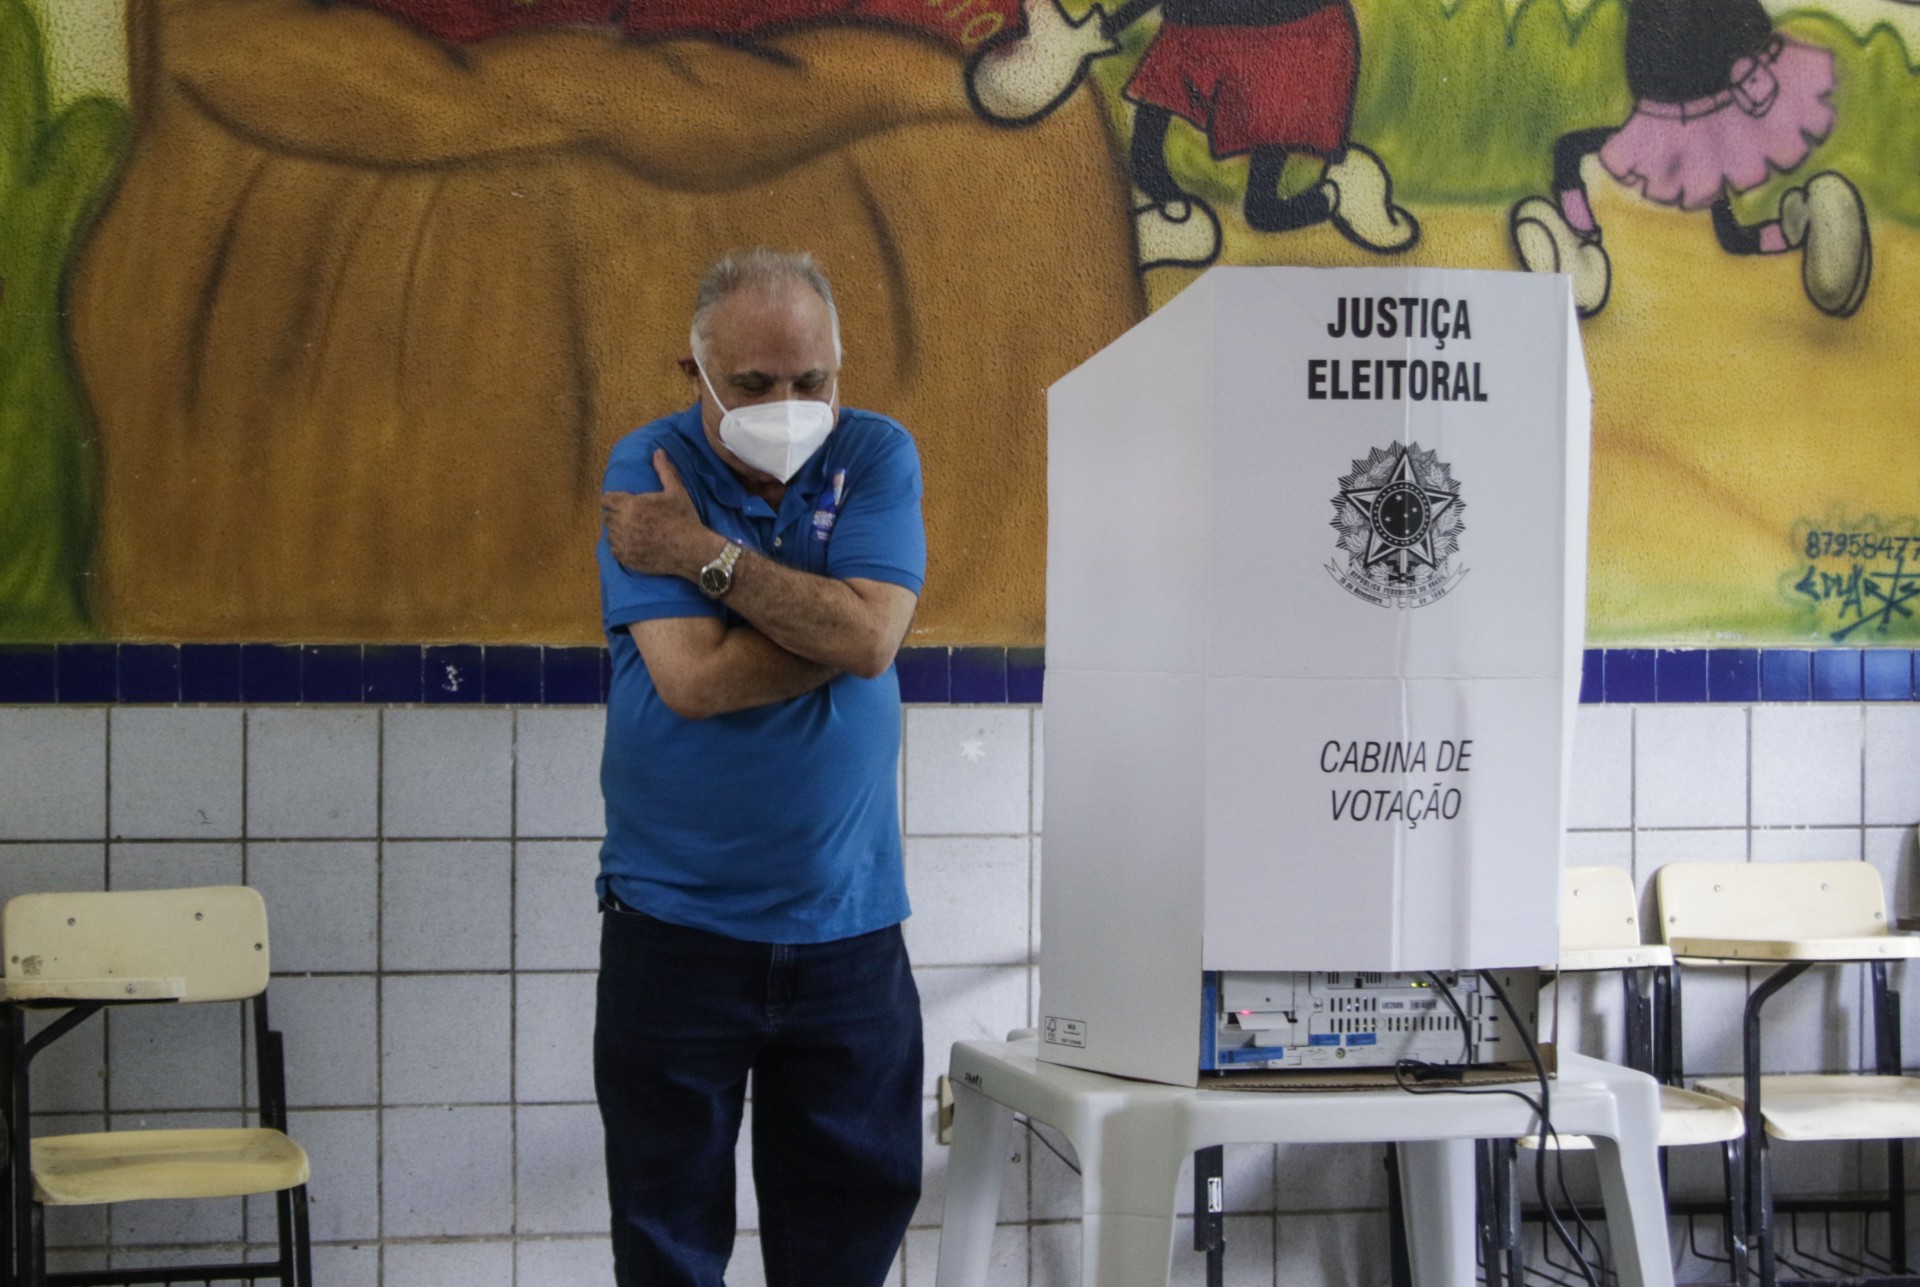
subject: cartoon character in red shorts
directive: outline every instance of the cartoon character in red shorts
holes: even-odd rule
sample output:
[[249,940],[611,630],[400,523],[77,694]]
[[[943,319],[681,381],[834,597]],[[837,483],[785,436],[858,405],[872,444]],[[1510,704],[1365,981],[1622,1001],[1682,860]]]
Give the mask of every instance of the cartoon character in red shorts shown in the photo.
[[[1174,115],[1204,131],[1214,157],[1250,156],[1243,215],[1258,232],[1281,232],[1329,221],[1354,243],[1383,254],[1407,250],[1419,239],[1419,223],[1393,201],[1390,178],[1376,154],[1348,138],[1360,55],[1356,23],[1348,0],[1130,0],[1110,16],[1097,9],[1078,25],[1065,18],[1054,0],[1033,0],[1026,34],[982,51],[969,72],[974,103],[988,118],[1015,125],[1037,119],[1066,98],[1091,60],[1117,50],[1115,36],[1157,6],[1162,24],[1124,91],[1136,107],[1130,154],[1130,172],[1142,198],[1134,213],[1143,269],[1163,265],[1204,265],[1216,259],[1220,245],[1219,219],[1203,200],[1182,190],[1165,161],[1165,140]],[[1288,155],[1303,152],[1327,162],[1320,182],[1284,199],[1277,189]]]
[[1631,0],[1626,21],[1625,71],[1636,105],[1624,125],[1570,131],[1553,145],[1552,198],[1527,197],[1510,211],[1510,228],[1516,252],[1528,270],[1568,272],[1581,316],[1599,313],[1610,295],[1612,266],[1588,200],[1580,165],[1594,153],[1607,173],[1655,202],[1689,211],[1709,210],[1721,249],[1740,256],[1801,252],[1803,290],[1815,307],[1832,316],[1849,317],[1865,300],[1871,273],[1871,243],[1863,203],[1851,182],[1835,171],[1820,172],[1782,195],[1776,217],[1750,226],[1737,219],[1730,197],[1799,167],[1835,124],[1833,54],[1779,35],[1759,0]]

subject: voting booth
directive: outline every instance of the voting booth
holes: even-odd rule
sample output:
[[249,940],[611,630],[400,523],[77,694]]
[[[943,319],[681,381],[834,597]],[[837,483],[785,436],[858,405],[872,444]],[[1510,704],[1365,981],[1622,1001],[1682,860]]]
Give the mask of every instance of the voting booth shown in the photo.
[[[1294,1022],[1293,1011],[1255,996],[1282,972],[1318,972],[1327,987],[1359,987],[1394,972],[1504,970],[1548,966],[1557,958],[1560,852],[1584,625],[1590,392],[1565,277],[1447,269],[1216,268],[1052,388],[1049,401],[1049,525],[1040,1049],[1046,1061],[1188,1086],[1215,1060],[1215,1030]],[[1365,1038],[1352,1023],[1297,1038],[1310,1055],[1341,1056]],[[1403,1024],[1360,997],[1375,1033]]]

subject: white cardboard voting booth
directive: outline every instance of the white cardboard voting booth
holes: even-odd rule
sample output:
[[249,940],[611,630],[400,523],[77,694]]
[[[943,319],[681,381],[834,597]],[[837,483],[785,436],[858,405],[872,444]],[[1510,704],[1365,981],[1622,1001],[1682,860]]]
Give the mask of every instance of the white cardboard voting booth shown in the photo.
[[1203,972],[1468,970],[1544,966],[1556,960],[1560,845],[1584,622],[1590,392],[1565,277],[1423,269],[1216,268],[1051,389],[1041,1000],[1042,1056],[1049,1061],[1176,1084],[1197,1083]]

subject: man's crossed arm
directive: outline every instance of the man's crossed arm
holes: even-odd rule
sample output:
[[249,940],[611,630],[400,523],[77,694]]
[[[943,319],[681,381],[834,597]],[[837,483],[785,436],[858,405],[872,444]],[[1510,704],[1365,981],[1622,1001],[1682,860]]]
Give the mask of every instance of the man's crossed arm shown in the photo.
[[[629,628],[662,701],[684,718],[699,719],[777,702],[808,692],[843,672],[871,679],[885,672],[904,639],[918,599],[910,589],[864,577],[843,580],[797,571],[748,549],[733,566],[734,582],[725,602],[750,625],[732,626],[712,617],[663,618],[634,623]],[[617,561],[634,572],[695,580],[726,542],[702,523],[666,453],[656,451],[653,461],[663,487],[657,494],[604,493],[602,500],[610,546]]]

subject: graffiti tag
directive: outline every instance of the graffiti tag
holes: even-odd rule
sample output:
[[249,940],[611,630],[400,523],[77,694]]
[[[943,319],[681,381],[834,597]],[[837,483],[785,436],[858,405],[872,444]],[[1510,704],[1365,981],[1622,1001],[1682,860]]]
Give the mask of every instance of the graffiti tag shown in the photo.
[[1873,529],[1878,524],[1864,523],[1856,530],[1808,525],[1798,542],[1807,561],[1790,588],[1818,609],[1830,614],[1832,641],[1844,642],[1861,631],[1885,637],[1897,626],[1913,626],[1920,601],[1920,532],[1891,532]]

